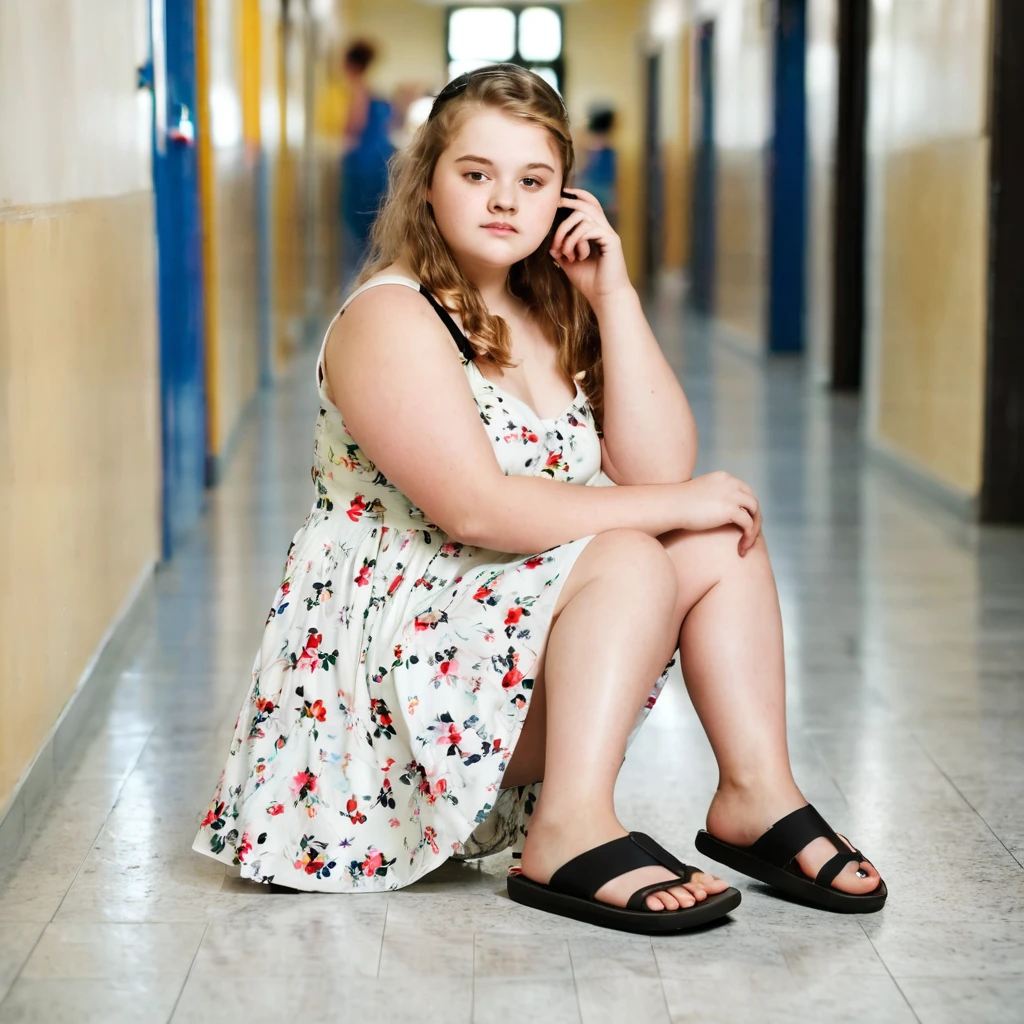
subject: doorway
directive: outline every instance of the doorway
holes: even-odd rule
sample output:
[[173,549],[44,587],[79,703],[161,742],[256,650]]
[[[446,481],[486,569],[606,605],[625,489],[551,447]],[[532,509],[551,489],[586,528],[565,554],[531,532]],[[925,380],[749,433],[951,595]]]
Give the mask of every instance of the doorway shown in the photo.
[[838,92],[833,239],[832,284],[833,299],[831,333],[830,386],[834,391],[859,392],[862,384],[865,268],[865,139],[867,104],[867,65],[869,41],[869,5],[859,0],[838,0]]

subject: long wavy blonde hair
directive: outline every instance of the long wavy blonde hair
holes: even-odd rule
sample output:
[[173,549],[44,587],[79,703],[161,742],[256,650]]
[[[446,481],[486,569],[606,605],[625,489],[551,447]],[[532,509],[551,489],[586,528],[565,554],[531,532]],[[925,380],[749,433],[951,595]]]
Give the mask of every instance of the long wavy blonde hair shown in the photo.
[[[563,188],[569,180],[574,164],[574,153],[566,110],[557,93],[543,78],[521,67],[486,68],[486,74],[470,75],[466,89],[442,103],[436,114],[421,126],[408,146],[391,157],[388,191],[371,233],[369,254],[359,274],[356,285],[403,257],[425,288],[452,313],[458,315],[476,353],[503,368],[512,367],[510,330],[505,320],[488,312],[476,288],[464,277],[436,223],[427,195],[438,160],[471,112],[485,106],[548,130],[563,164]],[[508,285],[511,293],[526,303],[541,323],[549,327],[557,343],[559,368],[566,376],[579,381],[591,404],[598,424],[603,420],[603,371],[596,317],[588,301],[573,286],[548,254],[552,232],[531,255],[511,266]]]

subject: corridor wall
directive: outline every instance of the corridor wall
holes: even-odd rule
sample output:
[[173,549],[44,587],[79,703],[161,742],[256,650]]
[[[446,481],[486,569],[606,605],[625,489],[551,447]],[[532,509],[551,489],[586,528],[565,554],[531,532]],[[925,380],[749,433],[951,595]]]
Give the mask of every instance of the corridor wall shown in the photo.
[[136,90],[136,70],[149,52],[146,6],[129,0],[87,6],[68,0],[0,4],[0,122],[5,128],[0,157],[0,579],[0,813],[2,821],[19,781],[46,740],[107,631],[151,569],[159,552],[158,494],[160,467],[154,207],[151,171],[151,94]]
[[871,11],[872,25],[868,88],[866,344],[867,350],[867,429],[869,440],[879,449],[967,499],[977,495],[981,485],[985,355],[989,131],[987,118],[991,20],[990,0],[920,4],[912,0],[874,1]]

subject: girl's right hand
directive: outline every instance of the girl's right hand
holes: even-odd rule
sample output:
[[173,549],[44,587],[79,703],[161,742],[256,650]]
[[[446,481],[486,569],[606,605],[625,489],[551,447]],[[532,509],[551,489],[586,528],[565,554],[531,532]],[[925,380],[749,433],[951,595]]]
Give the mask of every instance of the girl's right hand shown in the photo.
[[714,529],[729,524],[734,524],[743,532],[739,542],[739,553],[742,557],[752,548],[761,531],[762,519],[759,503],[751,488],[744,482],[723,471],[715,471],[695,478],[680,484],[684,498],[680,512],[680,528],[695,531]]

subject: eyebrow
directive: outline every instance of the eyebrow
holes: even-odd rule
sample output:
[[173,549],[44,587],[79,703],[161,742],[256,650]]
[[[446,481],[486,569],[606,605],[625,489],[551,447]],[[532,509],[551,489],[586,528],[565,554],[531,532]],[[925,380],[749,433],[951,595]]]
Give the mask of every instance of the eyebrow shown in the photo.
[[[474,162],[493,167],[494,162],[486,158],[474,155],[465,155],[456,159],[455,162]],[[533,162],[524,166],[526,170],[543,169],[555,174],[554,168],[547,164],[540,162]]]

